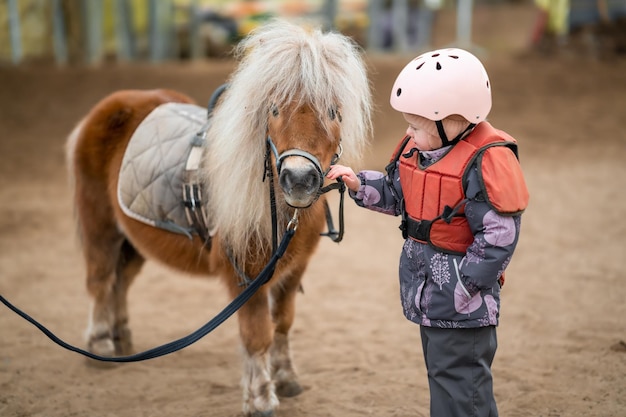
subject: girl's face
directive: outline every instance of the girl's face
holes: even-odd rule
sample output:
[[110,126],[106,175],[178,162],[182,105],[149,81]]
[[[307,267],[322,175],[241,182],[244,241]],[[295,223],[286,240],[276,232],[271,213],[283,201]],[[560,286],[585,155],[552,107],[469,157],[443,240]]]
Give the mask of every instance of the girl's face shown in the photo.
[[434,122],[423,118],[415,119],[420,116],[409,115],[403,112],[403,116],[409,125],[406,131],[406,133],[411,139],[419,151],[428,151],[437,149],[442,146],[442,141],[438,134],[436,126]]

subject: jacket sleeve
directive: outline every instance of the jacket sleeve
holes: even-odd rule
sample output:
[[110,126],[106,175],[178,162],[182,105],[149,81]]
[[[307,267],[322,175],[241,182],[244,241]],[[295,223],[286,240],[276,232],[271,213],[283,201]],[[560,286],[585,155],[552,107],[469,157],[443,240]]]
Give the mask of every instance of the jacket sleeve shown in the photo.
[[[466,203],[465,212],[470,228],[474,236],[474,241],[468,248],[459,266],[459,270],[464,284],[471,296],[480,290],[494,287],[504,272],[510,261],[517,244],[520,231],[521,215],[504,216],[495,212],[479,192],[475,197]],[[476,167],[473,167],[468,178],[467,196],[475,195],[474,190],[480,189],[480,184]]]
[[397,216],[401,213],[403,197],[399,179],[399,170],[395,169],[390,177],[381,172],[368,170],[359,172],[357,175],[361,181],[361,186],[357,192],[349,192],[350,197],[360,206],[368,209],[386,214]]

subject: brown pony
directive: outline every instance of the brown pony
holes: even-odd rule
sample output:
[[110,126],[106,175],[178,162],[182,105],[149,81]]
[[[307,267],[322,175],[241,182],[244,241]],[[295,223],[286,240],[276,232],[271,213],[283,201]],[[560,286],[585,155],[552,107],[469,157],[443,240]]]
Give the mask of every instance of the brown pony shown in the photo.
[[[290,222],[298,222],[296,231],[271,280],[237,311],[243,350],[243,411],[246,416],[272,416],[279,403],[277,396],[294,396],[301,392],[289,351],[289,331],[294,320],[296,292],[325,226],[324,197],[320,195],[325,170],[338,155],[353,162],[360,157],[371,130],[371,96],[366,72],[358,47],[346,36],[305,29],[278,20],[256,30],[236,46],[235,55],[239,63],[201,133],[204,138],[198,162],[198,183],[205,198],[200,209],[207,230],[193,232],[194,221],[182,232],[157,226],[168,220],[143,221],[122,203],[126,178],[121,176],[131,143],[141,138],[139,126],[147,119],[158,124],[164,116],[160,110],[170,105],[178,113],[206,111],[182,93],[165,90],[115,92],[102,100],[81,120],[68,139],[67,149],[78,227],[85,255],[87,288],[92,301],[86,344],[91,352],[104,356],[127,355],[132,351],[131,335],[128,325],[127,292],[146,259],[153,259],[188,273],[221,276],[233,298],[242,292],[242,275],[255,278],[272,256],[273,236],[266,160],[269,156],[276,184],[276,220],[279,240]],[[173,103],[187,103],[182,112]],[[276,152],[267,152],[269,139]],[[169,131],[156,129],[164,136]]]

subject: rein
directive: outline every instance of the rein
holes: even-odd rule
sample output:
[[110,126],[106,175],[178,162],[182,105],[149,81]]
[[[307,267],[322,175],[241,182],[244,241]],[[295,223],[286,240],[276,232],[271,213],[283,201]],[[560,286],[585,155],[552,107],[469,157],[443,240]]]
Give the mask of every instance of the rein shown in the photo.
[[[290,156],[298,156],[303,157],[310,161],[315,167],[320,178],[320,184],[323,184],[326,174],[330,168],[323,170],[319,161],[315,156],[308,152],[300,149],[291,149],[279,154],[275,145],[269,135],[266,141],[267,146],[266,157],[266,166],[263,179],[265,180],[266,176],[270,176],[270,197],[273,208],[275,201],[273,182],[273,170],[271,170],[271,163],[270,152],[274,155],[276,162],[276,168],[279,175],[280,173],[283,160]],[[334,242],[339,243],[343,239],[344,229],[344,195],[346,187],[342,180],[338,178],[337,182],[319,188],[316,199],[328,192],[336,189],[340,192],[339,215],[339,232],[335,229],[331,211],[327,201],[324,201],[326,219],[328,231],[320,235],[331,238]],[[334,155],[330,164],[331,166],[337,163],[343,153],[343,149],[340,143],[338,152]]]
[[278,261],[283,256],[296,229],[295,225],[291,228],[287,228],[280,244],[267,265],[251,283],[216,316],[196,331],[184,337],[152,349],[139,353],[127,356],[115,357],[107,357],[98,355],[66,343],[37,321],[12,304],[0,294],[0,301],[11,310],[32,324],[59,346],[87,357],[98,361],[124,363],[142,361],[159,357],[178,351],[196,342],[215,329],[239,309],[248,299],[252,297],[259,288],[271,279]]

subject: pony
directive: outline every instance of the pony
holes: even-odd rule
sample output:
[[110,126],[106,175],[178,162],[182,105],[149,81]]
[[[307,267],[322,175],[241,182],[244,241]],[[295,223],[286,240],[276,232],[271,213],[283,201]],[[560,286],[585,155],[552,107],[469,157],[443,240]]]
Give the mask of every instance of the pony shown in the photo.
[[[348,36],[275,20],[254,30],[233,48],[236,66],[207,118],[197,162],[198,189],[202,195],[200,210],[205,223],[193,233],[178,233],[139,220],[120,204],[120,187],[125,185],[120,174],[127,149],[140,124],[165,105],[189,106],[207,111],[183,93],[165,89],[116,91],[98,102],[78,123],[67,139],[66,149],[77,227],[85,262],[87,291],[92,301],[86,335],[87,351],[103,356],[128,355],[132,350],[126,293],[146,260],[153,260],[190,274],[220,277],[233,298],[242,292],[242,277],[256,277],[269,260],[277,242],[289,227],[298,228],[269,280],[237,312],[243,360],[243,413],[247,416],[274,416],[281,397],[297,396],[302,391],[289,348],[289,332],[295,317],[295,300],[305,272],[326,225],[323,189],[326,169],[340,157],[356,163],[361,158],[371,132],[371,91],[362,49]],[[263,183],[276,182],[276,189]]]

